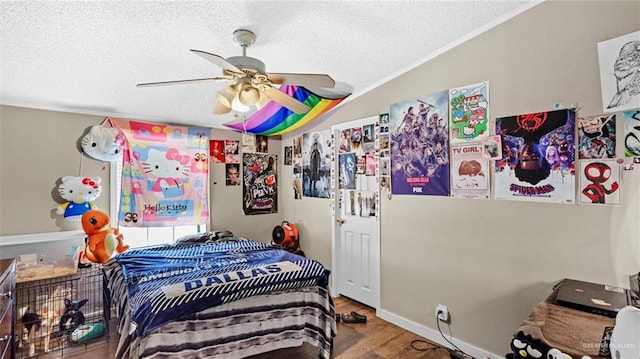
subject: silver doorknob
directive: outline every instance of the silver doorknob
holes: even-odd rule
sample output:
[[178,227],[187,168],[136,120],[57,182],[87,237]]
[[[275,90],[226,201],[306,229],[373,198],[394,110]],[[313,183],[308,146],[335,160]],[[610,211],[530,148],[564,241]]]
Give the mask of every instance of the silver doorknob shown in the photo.
[[9,341],[10,337],[9,335],[5,335],[4,337],[0,337],[0,343],[6,342]]
[[339,219],[337,219],[336,222],[340,225],[344,224],[345,220],[341,218]]

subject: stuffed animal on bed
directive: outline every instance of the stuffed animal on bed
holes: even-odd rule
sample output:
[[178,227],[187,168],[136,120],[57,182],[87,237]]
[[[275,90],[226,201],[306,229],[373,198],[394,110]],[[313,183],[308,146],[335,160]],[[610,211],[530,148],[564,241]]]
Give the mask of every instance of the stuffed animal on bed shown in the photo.
[[85,253],[86,258],[95,263],[100,263],[105,264],[115,252],[122,253],[130,247],[124,244],[123,239],[123,235],[116,229],[110,226],[110,216],[103,212],[98,210],[90,210],[82,215],[82,226],[84,231],[87,235],[87,247]]
[[636,359],[640,358],[640,308],[629,305],[624,307],[617,313],[616,320],[612,335],[609,344],[611,355],[613,359]]
[[523,331],[519,331],[512,339],[511,344],[512,353],[505,354],[506,359],[546,359],[549,348],[547,345],[540,340],[534,338],[530,335],[525,335]]
[[113,128],[97,125],[91,127],[88,133],[82,138],[81,145],[84,153],[90,157],[101,161],[108,162],[115,161],[122,158],[122,149],[125,137]]
[[92,202],[100,196],[102,189],[100,184],[101,178],[97,177],[67,176],[61,177],[61,182],[58,186],[58,191],[60,195],[66,202],[62,204],[57,208],[56,213],[63,216],[65,220],[74,221],[80,221],[82,215],[87,211],[97,208]]

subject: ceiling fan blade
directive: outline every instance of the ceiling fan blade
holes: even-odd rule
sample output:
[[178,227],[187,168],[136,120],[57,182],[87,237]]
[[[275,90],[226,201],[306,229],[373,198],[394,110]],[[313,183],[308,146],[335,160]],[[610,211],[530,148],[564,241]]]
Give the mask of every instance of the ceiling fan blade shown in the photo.
[[313,87],[332,88],[335,86],[335,82],[329,75],[323,74],[312,74],[290,73],[268,73],[267,76],[270,81],[275,84],[285,84]]
[[298,114],[302,114],[307,112],[311,109],[307,105],[292,97],[282,92],[276,88],[270,86],[264,90],[264,93],[273,100],[281,105]]
[[182,84],[202,82],[215,82],[230,81],[230,78],[222,77],[218,77],[214,78],[209,78],[191,79],[183,80],[165,81],[159,82],[141,83],[136,85],[136,87],[141,87],[160,86],[167,85]]
[[234,65],[229,62],[224,58],[218,55],[212,54],[204,51],[191,49],[190,51],[202,57],[212,63],[217,65],[223,69],[230,72],[240,75],[245,75],[243,71]]
[[225,114],[230,112],[231,110],[231,108],[224,105],[223,103],[219,102],[218,103],[214,109],[213,114]]

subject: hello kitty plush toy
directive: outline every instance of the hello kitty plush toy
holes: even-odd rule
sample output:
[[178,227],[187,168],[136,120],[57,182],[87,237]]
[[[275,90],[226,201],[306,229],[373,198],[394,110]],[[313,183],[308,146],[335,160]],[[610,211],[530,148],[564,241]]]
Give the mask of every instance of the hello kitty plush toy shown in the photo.
[[84,153],[90,157],[101,161],[108,162],[115,161],[122,158],[122,149],[124,142],[124,136],[113,128],[96,125],[91,127],[90,131],[83,137],[81,143]]
[[59,194],[66,202],[62,204],[57,208],[56,213],[63,216],[67,221],[79,221],[84,213],[97,207],[92,202],[100,196],[102,189],[100,183],[102,178],[98,177],[86,177],[66,176],[61,178],[61,183],[58,187]]

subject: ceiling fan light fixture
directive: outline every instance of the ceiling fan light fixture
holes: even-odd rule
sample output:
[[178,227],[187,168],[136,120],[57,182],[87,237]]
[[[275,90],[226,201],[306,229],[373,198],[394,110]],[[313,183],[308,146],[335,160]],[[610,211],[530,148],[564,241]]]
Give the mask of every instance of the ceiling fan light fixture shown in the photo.
[[238,92],[238,100],[244,105],[250,107],[256,105],[260,99],[260,92],[254,87],[248,84],[243,84]]
[[218,102],[218,103],[214,109],[213,114],[225,114],[230,112],[231,110],[231,108],[227,106],[220,102]]
[[258,102],[256,103],[256,107],[258,110],[265,106],[269,101],[271,99],[267,96],[263,94],[265,93],[260,92],[260,98]]
[[236,98],[237,92],[234,86],[228,86],[217,92],[216,95],[218,102],[229,108],[233,108],[232,104],[234,99]]
[[237,96],[232,100],[231,107],[234,111],[241,112],[248,112],[250,109],[250,107],[245,105],[241,102]]

